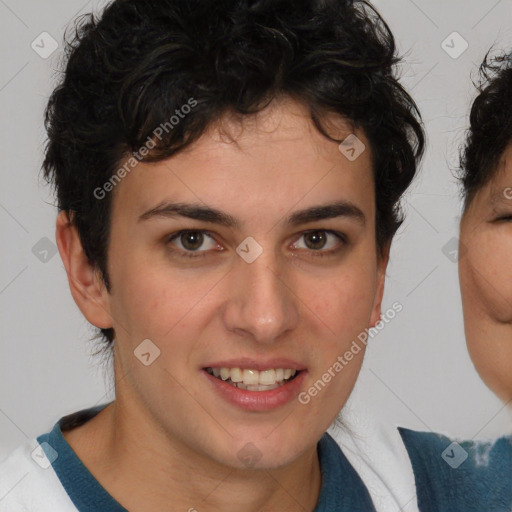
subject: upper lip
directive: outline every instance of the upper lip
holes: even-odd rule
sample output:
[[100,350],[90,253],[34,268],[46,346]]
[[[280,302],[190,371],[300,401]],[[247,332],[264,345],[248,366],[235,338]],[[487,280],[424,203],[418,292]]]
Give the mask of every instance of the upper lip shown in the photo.
[[217,361],[205,364],[202,368],[220,368],[224,367],[229,368],[233,368],[252,369],[260,371],[279,368],[288,369],[294,369],[298,371],[305,369],[305,366],[295,361],[285,358],[276,358],[264,360],[258,360],[251,358],[247,358],[242,358]]

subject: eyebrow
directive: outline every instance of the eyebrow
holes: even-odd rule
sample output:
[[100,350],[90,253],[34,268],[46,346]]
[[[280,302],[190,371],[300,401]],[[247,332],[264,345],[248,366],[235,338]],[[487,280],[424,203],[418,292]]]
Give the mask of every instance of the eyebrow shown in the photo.
[[[163,202],[139,216],[138,222],[155,218],[174,218],[179,216],[206,222],[218,224],[230,228],[238,228],[242,225],[237,218],[227,213],[214,208],[192,203],[181,203]],[[361,209],[351,202],[345,201],[339,201],[329,204],[313,206],[293,213],[286,220],[287,224],[293,226],[329,219],[341,217],[345,217],[353,220],[365,226],[366,221],[366,217]]]

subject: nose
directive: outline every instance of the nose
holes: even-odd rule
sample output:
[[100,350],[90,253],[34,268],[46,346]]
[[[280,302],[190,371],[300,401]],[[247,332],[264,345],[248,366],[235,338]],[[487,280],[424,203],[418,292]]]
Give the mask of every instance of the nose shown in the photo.
[[264,251],[254,262],[248,263],[241,258],[235,263],[236,267],[231,273],[228,285],[230,290],[229,297],[224,312],[224,322],[227,330],[248,336],[259,343],[270,344],[279,340],[288,331],[292,331],[297,326],[299,318],[299,300],[293,291],[292,283],[287,282],[287,274],[284,270],[285,262],[280,261],[268,251]]

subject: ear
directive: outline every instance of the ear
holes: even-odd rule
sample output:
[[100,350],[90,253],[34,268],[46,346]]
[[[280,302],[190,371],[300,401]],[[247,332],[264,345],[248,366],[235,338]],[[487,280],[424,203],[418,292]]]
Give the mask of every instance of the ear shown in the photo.
[[112,328],[112,321],[109,311],[109,296],[104,283],[97,268],[91,265],[83,250],[79,235],[67,212],[61,211],[57,217],[56,228],[56,240],[60,255],[67,273],[70,291],[78,307],[89,322],[98,328]]
[[387,266],[389,258],[390,247],[391,243],[389,243],[382,249],[382,253],[377,255],[377,283],[373,307],[370,322],[370,327],[374,327],[377,322],[381,319],[381,306],[383,297],[386,273]]

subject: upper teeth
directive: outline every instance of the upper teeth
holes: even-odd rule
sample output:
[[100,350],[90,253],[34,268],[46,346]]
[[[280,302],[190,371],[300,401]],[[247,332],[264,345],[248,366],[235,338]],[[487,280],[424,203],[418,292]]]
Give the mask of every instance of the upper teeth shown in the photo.
[[231,379],[232,382],[237,383],[243,382],[246,385],[273,385],[293,377],[296,373],[296,369],[282,369],[284,368],[270,369],[260,371],[253,369],[247,369],[222,367],[220,368],[211,368],[211,372],[215,377],[219,377],[223,380]]

